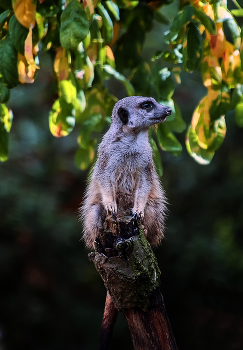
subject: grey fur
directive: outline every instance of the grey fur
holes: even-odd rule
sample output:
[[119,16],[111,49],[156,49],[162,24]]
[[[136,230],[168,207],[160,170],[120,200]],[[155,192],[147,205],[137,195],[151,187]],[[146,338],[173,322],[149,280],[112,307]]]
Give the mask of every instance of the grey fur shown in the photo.
[[[115,213],[119,216],[126,215],[137,214],[142,217],[145,228],[145,233],[148,240],[154,246],[158,245],[163,237],[163,229],[166,206],[166,200],[165,195],[156,172],[152,156],[152,150],[148,138],[148,130],[150,126],[161,122],[165,120],[166,116],[170,114],[171,110],[165,106],[158,104],[153,98],[149,98],[137,96],[131,96],[118,101],[114,107],[112,115],[112,122],[109,130],[104,136],[102,141],[98,149],[98,158],[93,170],[86,193],[83,205],[80,210],[84,225],[84,237],[87,247],[92,248],[99,229],[102,225],[108,211]],[[149,105],[144,105],[145,101],[153,105],[152,111]],[[128,121],[127,119],[126,110],[128,113]]]

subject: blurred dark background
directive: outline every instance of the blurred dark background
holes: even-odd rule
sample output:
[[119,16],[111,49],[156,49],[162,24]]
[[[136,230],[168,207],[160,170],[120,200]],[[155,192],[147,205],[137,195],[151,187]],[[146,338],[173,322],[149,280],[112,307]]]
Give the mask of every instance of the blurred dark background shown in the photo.
[[[88,172],[82,172],[74,166],[74,156],[77,146],[78,128],[65,138],[57,139],[49,133],[48,114],[55,99],[52,68],[48,54],[40,53],[41,69],[34,85],[20,86],[13,90],[9,105],[14,115],[13,125],[10,136],[10,152],[8,161],[0,165],[0,350],[21,349],[29,350],[96,349],[105,300],[106,291],[100,277],[87,256],[88,252],[80,239],[82,229],[76,215],[82,199]],[[226,115],[227,131],[226,139],[209,166],[198,165],[187,153],[185,147],[179,158],[163,152],[162,159],[164,170],[162,181],[168,197],[170,213],[167,222],[166,238],[156,253],[162,273],[161,291],[164,296],[169,318],[180,350],[238,350],[243,349],[243,139],[243,130],[235,126],[233,110]],[[182,84],[178,86],[174,96],[180,107],[185,120],[189,123],[193,110],[206,92],[202,84],[200,74],[182,74]],[[134,349],[126,323],[121,313],[115,326],[111,349]],[[161,36],[158,31],[155,36],[148,37],[144,54],[156,49]],[[184,145],[185,133],[178,136]],[[114,87],[121,98],[123,91]]]

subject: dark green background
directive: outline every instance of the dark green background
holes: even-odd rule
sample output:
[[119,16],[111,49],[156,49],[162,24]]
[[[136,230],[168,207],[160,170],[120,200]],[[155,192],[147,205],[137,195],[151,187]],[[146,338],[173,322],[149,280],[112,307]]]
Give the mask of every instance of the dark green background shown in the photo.
[[[41,53],[40,58],[42,67],[34,84],[21,86],[12,91],[9,106],[13,109],[14,118],[11,132],[9,161],[0,165],[0,350],[24,349],[29,350],[96,349],[106,292],[100,277],[88,259],[84,244],[80,241],[82,228],[77,218],[77,211],[82,199],[88,172],[81,172],[74,166],[74,157],[77,146],[76,140],[78,133],[77,128],[67,138],[55,139],[48,130],[48,114],[55,99],[52,69],[48,55]],[[175,336],[180,350],[239,350],[243,348],[243,151],[243,131],[235,126],[233,110],[226,116],[227,130],[226,139],[209,166],[201,166],[194,162],[186,152],[184,144],[185,133],[177,136],[183,143],[183,153],[178,157],[162,152],[164,172],[162,180],[169,202],[169,213],[165,240],[156,253],[162,273],[161,289]],[[180,107],[185,120],[189,123],[193,110],[205,93],[199,74],[182,74],[182,84],[177,88],[174,96]],[[120,315],[115,327],[111,349],[133,349],[125,319]],[[162,36],[156,28],[155,34],[149,34],[144,51],[144,57],[155,51]],[[119,98],[125,95],[120,85],[112,85],[112,90]]]

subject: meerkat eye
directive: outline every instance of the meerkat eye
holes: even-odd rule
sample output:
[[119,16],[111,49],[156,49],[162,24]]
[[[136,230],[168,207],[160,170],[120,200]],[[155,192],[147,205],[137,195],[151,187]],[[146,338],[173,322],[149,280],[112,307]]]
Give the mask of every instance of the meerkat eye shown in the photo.
[[129,112],[125,109],[121,107],[118,110],[118,115],[123,123],[123,124],[127,124],[128,122]]
[[152,102],[148,101],[146,102],[141,103],[140,108],[146,110],[148,112],[149,112],[154,108],[154,104]]

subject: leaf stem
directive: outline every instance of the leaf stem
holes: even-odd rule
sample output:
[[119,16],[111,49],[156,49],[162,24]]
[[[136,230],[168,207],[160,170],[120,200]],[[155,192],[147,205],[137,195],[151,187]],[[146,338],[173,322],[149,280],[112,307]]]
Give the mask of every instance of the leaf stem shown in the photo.
[[232,0],[232,1],[235,5],[235,6],[239,8],[237,9],[243,9],[241,7],[236,0]]

